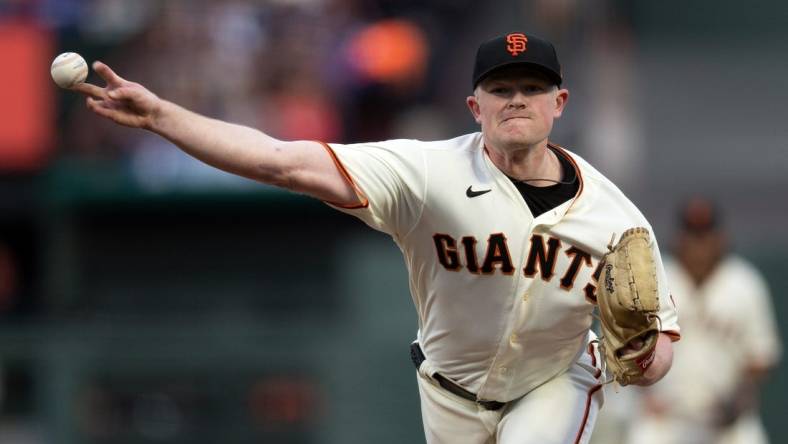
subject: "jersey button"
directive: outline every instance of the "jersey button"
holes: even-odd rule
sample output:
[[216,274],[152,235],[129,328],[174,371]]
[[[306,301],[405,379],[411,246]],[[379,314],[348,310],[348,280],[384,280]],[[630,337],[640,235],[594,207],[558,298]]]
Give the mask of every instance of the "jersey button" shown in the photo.
[[527,301],[529,297],[529,293],[527,291],[523,293],[522,296],[523,301]]
[[499,368],[499,372],[502,374],[506,374],[508,372],[508,368],[504,366],[500,367]]
[[518,336],[515,334],[511,334],[510,337],[510,342],[513,343],[517,343],[519,340]]

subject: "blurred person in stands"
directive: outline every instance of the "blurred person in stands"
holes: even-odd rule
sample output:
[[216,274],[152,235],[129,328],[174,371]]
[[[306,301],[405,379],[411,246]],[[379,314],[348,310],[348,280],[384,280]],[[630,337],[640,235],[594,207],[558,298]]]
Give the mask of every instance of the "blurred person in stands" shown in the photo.
[[759,444],[769,442],[758,414],[758,394],[767,374],[779,362],[781,347],[768,287],[761,273],[749,262],[729,251],[729,240],[718,207],[706,198],[697,197],[689,200],[679,208],[679,226],[675,246],[675,261],[666,262],[665,267],[682,323],[682,341],[676,345],[673,369],[660,383],[643,390],[643,400],[634,404],[643,406],[642,418],[631,422],[639,425],[630,430],[629,444],[699,444]]

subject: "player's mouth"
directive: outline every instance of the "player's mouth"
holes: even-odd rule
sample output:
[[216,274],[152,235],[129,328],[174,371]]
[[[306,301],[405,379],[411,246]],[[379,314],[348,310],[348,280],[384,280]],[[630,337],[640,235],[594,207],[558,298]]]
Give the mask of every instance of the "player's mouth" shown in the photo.
[[501,124],[505,123],[509,121],[517,120],[521,119],[525,119],[527,120],[531,118],[527,116],[510,116],[505,118],[501,121]]

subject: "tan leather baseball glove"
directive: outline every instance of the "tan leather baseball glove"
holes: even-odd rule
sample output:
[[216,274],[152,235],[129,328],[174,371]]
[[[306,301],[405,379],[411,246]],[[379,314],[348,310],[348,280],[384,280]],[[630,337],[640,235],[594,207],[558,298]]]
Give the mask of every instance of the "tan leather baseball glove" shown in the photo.
[[[602,334],[601,342],[608,370],[622,386],[638,382],[649,365],[653,362],[657,340],[659,335],[659,303],[655,264],[650,244],[649,230],[639,227],[630,229],[624,232],[616,245],[608,245],[609,252],[603,258],[604,263],[600,278],[597,296]],[[634,340],[639,345],[642,340],[643,348],[636,349],[627,345]]]

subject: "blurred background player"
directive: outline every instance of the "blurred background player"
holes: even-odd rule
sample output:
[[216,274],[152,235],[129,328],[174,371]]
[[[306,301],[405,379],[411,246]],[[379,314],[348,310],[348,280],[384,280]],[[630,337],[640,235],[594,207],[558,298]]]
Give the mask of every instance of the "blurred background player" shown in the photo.
[[632,444],[658,443],[663,444],[705,443],[724,444],[758,444],[769,442],[758,414],[758,392],[768,372],[775,367],[780,357],[781,347],[767,284],[761,274],[749,262],[729,251],[729,240],[718,208],[708,199],[698,197],[688,200],[679,210],[679,227],[675,242],[675,261],[666,262],[665,267],[682,324],[682,342],[676,345],[673,369],[663,381],[643,391],[643,398],[635,404],[642,407],[641,418],[632,419],[628,442]]

